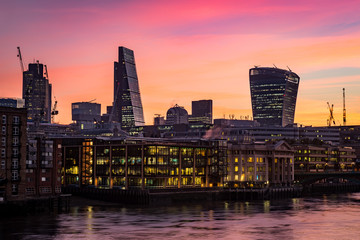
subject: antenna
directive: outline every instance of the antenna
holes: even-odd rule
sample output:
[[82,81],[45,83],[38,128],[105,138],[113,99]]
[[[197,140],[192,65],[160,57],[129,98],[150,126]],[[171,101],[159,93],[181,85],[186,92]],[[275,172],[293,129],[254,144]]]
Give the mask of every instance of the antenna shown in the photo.
[[290,72],[292,72],[292,71],[289,67],[288,65],[287,67]]
[[272,65],[276,68],[278,67],[274,64]]
[[343,88],[343,126],[346,126],[346,115],[345,100],[345,88]]

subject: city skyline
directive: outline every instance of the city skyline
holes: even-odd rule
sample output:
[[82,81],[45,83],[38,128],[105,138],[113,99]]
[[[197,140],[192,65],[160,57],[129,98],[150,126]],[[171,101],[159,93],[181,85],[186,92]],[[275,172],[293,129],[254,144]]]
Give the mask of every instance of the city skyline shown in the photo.
[[241,116],[252,116],[248,72],[254,65],[266,67],[276,66],[285,70],[288,66],[301,77],[294,122],[310,125],[325,126],[329,113],[326,103],[334,104],[334,114],[337,125],[342,123],[342,88],[346,88],[347,125],[360,124],[359,94],[360,90],[359,42],[360,37],[358,9],[358,1],[347,1],[346,5],[336,1],[303,1],[299,4],[286,1],[260,1],[256,3],[247,3],[239,1],[176,2],[160,1],[153,2],[143,1],[129,1],[98,3],[94,1],[87,1],[54,3],[35,0],[37,4],[22,1],[14,3],[1,3],[0,20],[7,25],[1,25],[0,41],[3,47],[0,56],[1,68],[0,75],[0,97],[21,97],[22,75],[16,55],[16,47],[20,45],[26,65],[36,58],[48,66],[49,79],[53,86],[53,96],[57,97],[59,114],[55,118],[56,122],[71,123],[71,103],[94,99],[102,105],[102,113],[112,104],[113,80],[113,61],[117,59],[117,46],[126,46],[136,52],[136,62],[146,124],[151,124],[155,113],[165,114],[168,108],[177,103],[189,110],[193,100],[212,99],[214,119],[234,114],[237,119]]

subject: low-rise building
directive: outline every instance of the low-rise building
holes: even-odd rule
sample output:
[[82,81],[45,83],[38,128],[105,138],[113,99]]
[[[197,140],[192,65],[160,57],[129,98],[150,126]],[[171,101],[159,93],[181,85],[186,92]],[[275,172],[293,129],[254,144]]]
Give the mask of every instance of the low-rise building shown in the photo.
[[249,187],[256,186],[261,187],[279,185],[291,185],[294,180],[294,150],[284,141],[277,142],[270,142],[258,144],[254,143],[248,144],[228,143],[228,171],[227,182],[230,187]]
[[0,201],[10,201],[23,200],[26,182],[25,174],[26,164],[25,166],[26,152],[26,147],[27,135],[26,128],[27,112],[25,108],[4,107],[0,107],[0,138],[1,142],[0,149]]
[[63,139],[63,171],[62,182],[64,186],[73,185],[81,187],[86,186],[109,188],[121,188],[125,189],[134,188],[168,188],[201,187],[222,186],[226,175],[226,141],[209,141],[199,140],[189,141],[139,138],[104,138],[81,138]]
[[354,171],[356,159],[355,150],[350,147],[335,146],[327,145],[319,145],[317,146],[305,144],[299,145],[294,145],[295,153],[295,173],[310,172],[338,171]]

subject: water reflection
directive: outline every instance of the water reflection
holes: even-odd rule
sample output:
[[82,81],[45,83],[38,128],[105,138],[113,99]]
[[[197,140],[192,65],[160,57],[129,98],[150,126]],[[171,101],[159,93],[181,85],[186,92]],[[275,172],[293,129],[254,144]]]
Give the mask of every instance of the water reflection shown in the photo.
[[0,239],[140,239],[278,239],[358,239],[360,232],[358,225],[360,218],[360,193],[344,195],[332,195],[319,198],[298,198],[279,201],[237,202],[212,202],[204,204],[187,204],[170,206],[140,207],[129,208],[109,206],[98,206],[72,207],[70,213],[50,216],[31,216],[19,218],[0,219]]

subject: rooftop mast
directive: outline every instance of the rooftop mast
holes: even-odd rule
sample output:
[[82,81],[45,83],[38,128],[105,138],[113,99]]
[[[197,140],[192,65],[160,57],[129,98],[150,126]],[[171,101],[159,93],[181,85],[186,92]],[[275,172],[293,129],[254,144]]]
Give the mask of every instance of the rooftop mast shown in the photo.
[[345,100],[345,88],[343,88],[343,126],[346,126],[346,115]]

